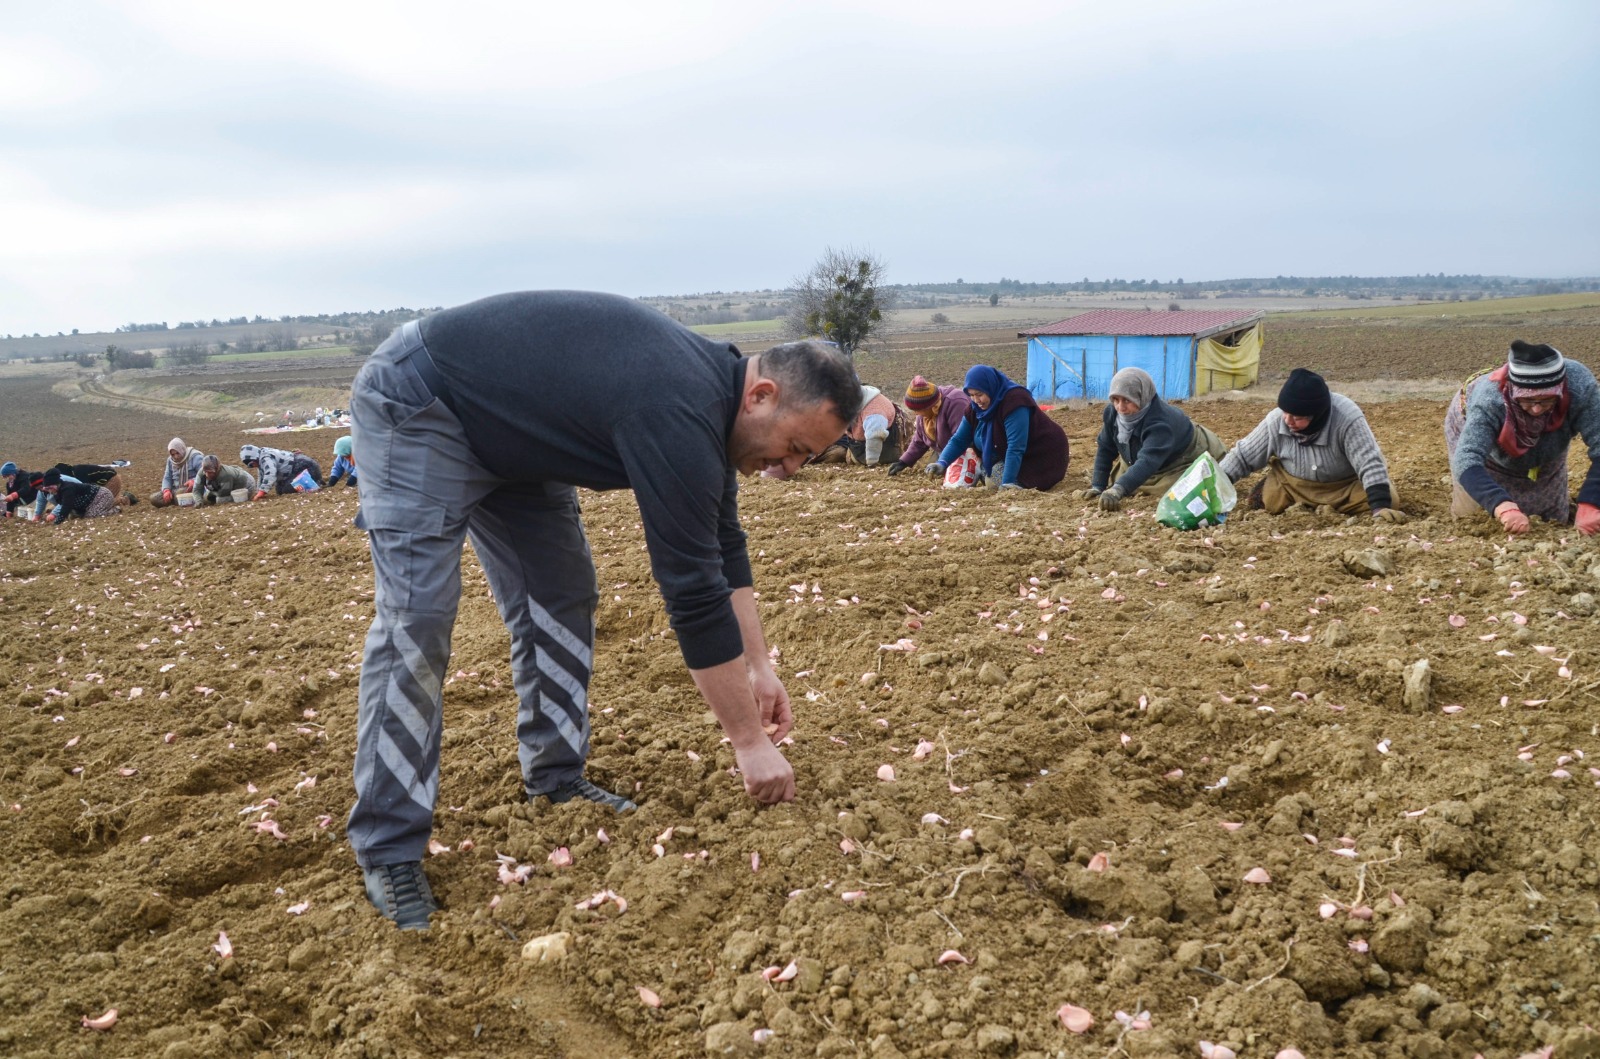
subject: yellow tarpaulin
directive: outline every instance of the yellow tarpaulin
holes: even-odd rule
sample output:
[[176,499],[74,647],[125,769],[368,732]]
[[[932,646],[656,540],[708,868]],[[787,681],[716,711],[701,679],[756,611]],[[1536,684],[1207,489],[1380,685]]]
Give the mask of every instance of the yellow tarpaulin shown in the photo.
[[1197,395],[1219,390],[1242,389],[1254,384],[1258,380],[1260,355],[1263,342],[1262,324],[1258,322],[1246,331],[1227,336],[1236,344],[1229,345],[1215,337],[1202,339],[1197,342],[1194,391]]

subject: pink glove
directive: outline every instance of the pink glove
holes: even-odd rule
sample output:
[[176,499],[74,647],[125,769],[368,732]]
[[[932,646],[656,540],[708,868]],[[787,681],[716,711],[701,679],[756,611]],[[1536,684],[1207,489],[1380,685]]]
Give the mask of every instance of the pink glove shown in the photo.
[[1508,532],[1514,534],[1521,534],[1527,532],[1531,526],[1528,518],[1513,501],[1505,501],[1496,507],[1494,514]]
[[174,497],[173,491],[170,489],[164,489],[162,493],[163,502],[169,504],[173,501]]
[[1577,508],[1575,523],[1577,529],[1583,534],[1587,536],[1593,535],[1600,531],[1600,506],[1586,503],[1580,503]]
[[257,492],[252,499],[255,500],[264,500],[268,494],[264,490]]
[[54,523],[56,520],[56,516],[55,512],[50,512],[44,516],[44,520],[48,523]]
[[191,478],[185,482],[185,490],[192,492],[195,484],[195,480]]

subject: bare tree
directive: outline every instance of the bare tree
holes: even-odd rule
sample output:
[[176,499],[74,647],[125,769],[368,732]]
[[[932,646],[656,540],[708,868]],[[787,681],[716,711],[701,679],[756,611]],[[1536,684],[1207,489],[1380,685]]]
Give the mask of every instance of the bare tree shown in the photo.
[[277,324],[266,329],[266,343],[271,350],[278,351],[289,351],[297,349],[299,344],[293,327],[288,324]]
[[882,286],[886,271],[885,263],[874,254],[849,248],[835,249],[830,247],[808,271],[793,281],[793,295],[785,326],[788,332],[797,337],[819,335],[836,343],[847,356],[853,357],[857,348],[882,326],[884,312],[892,307],[893,293]]

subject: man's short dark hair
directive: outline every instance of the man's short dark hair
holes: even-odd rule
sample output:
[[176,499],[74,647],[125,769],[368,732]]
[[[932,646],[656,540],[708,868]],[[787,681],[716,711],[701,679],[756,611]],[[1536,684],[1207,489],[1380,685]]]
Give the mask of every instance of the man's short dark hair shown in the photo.
[[830,403],[844,423],[852,422],[862,407],[861,384],[850,359],[831,344],[809,339],[774,346],[761,354],[760,373],[779,384],[781,403],[794,407]]

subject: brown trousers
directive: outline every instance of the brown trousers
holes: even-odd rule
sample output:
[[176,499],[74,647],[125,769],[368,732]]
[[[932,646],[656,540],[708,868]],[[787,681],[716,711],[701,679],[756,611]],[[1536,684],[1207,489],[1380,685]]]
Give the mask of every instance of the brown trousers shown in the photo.
[[[1269,458],[1261,495],[1264,510],[1271,514],[1280,514],[1296,503],[1315,508],[1326,506],[1343,515],[1358,515],[1370,513],[1370,502],[1358,476],[1334,482],[1318,482],[1298,478],[1287,473],[1276,455]],[[1398,505],[1398,499],[1391,481],[1391,504]]]

